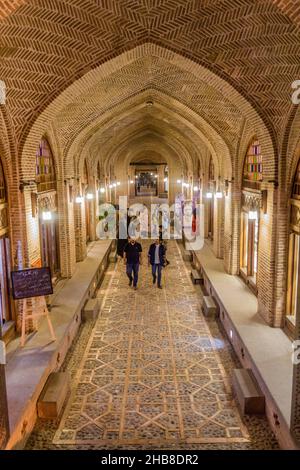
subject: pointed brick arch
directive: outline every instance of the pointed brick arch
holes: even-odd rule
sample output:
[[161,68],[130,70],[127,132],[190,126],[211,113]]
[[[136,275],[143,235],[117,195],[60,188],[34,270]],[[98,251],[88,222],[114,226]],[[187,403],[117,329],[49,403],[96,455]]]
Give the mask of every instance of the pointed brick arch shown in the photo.
[[[112,60],[87,73],[80,79],[75,82],[49,105],[45,110],[38,118],[32,127],[29,133],[23,148],[22,157],[22,169],[28,173],[30,170],[30,155],[35,144],[48,125],[56,119],[60,112],[68,106],[73,106],[72,104],[82,93],[83,89],[88,90],[97,85],[100,79],[105,80],[113,73],[139,60],[148,56],[154,57],[158,56],[171,65],[174,64],[185,72],[192,74],[193,77],[201,77],[202,83],[209,83],[209,86],[226,99],[244,118],[248,120],[262,142],[268,150],[267,160],[270,160],[270,164],[266,166],[271,177],[275,175],[277,166],[274,154],[274,150],[272,140],[268,131],[263,121],[250,103],[230,85],[209,70],[194,62],[167,49],[158,46],[152,43],[144,43],[144,44],[124,53]],[[226,135],[226,128],[224,131]]]

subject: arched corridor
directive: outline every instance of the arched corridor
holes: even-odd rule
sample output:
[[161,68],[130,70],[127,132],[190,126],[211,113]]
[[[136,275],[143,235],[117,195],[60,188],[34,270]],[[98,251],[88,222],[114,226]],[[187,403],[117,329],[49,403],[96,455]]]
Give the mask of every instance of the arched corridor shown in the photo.
[[0,449],[123,448],[167,448],[224,449],[300,449],[300,141],[299,137],[300,67],[298,55],[300,17],[298,0],[5,0],[0,6]]

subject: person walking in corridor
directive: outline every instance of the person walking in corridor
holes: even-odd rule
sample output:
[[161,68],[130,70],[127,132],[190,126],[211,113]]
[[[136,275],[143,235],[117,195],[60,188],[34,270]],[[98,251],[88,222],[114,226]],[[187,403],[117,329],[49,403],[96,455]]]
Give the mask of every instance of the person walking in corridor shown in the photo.
[[142,255],[142,248],[141,244],[137,242],[134,238],[130,238],[129,241],[125,247],[124,252],[124,260],[126,264],[126,273],[129,279],[129,286],[133,285],[134,289],[137,290],[138,277],[139,267],[142,262],[141,253]]
[[162,270],[165,264],[165,248],[158,238],[155,242],[150,245],[148,253],[148,264],[152,266],[152,270],[153,284],[157,283],[157,287],[161,289],[162,288],[161,284]]

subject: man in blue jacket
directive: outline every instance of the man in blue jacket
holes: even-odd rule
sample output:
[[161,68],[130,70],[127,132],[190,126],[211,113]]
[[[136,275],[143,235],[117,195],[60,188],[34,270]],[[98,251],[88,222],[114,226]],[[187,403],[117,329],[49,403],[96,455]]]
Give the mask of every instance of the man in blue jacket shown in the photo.
[[163,244],[161,243],[159,239],[158,238],[155,242],[150,245],[148,253],[148,264],[151,264],[152,268],[153,284],[155,284],[157,279],[157,284],[158,288],[162,289],[161,283],[161,279],[162,269],[165,263],[165,248]]

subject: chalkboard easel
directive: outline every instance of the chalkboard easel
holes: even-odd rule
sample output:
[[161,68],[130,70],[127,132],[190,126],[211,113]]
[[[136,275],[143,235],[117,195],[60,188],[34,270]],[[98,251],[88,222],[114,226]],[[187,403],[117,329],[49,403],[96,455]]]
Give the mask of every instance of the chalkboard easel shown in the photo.
[[45,296],[53,294],[53,288],[52,284],[51,271],[49,267],[42,267],[38,268],[31,268],[13,271],[11,272],[12,288],[12,292],[14,300],[23,300],[22,328],[21,335],[21,347],[24,347],[26,338],[26,320],[34,319],[42,316],[46,316],[47,321],[52,340],[55,341],[56,339],[46,303]]
[[54,331],[47,306],[46,302],[45,297],[34,297],[29,299],[24,297],[23,302],[22,324],[21,339],[21,347],[25,347],[26,335],[26,320],[33,320],[40,317],[45,316],[47,320],[48,326],[52,340],[55,341],[56,339]]

